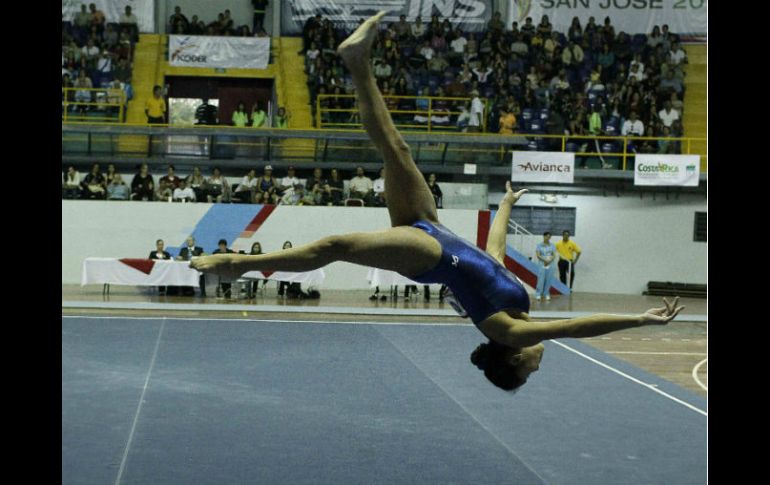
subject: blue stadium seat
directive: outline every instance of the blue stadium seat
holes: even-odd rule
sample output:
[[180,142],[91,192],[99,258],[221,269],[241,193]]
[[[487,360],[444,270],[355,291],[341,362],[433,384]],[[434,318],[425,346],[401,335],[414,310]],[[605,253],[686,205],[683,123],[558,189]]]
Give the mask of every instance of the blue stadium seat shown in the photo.
[[579,146],[577,143],[573,142],[567,142],[565,146],[565,151],[568,152],[578,152],[579,150]]
[[549,110],[546,108],[544,108],[539,111],[539,119],[543,121],[544,123],[549,117]]
[[527,121],[531,120],[533,117],[533,110],[530,108],[523,108],[521,112],[521,116],[522,120]]
[[528,131],[534,133],[543,133],[544,125],[543,121],[539,119],[534,119],[529,122],[529,127]]
[[537,140],[533,140],[535,139],[531,140],[527,143],[527,150],[532,151],[539,151],[539,146]]
[[604,127],[604,132],[605,132],[607,136],[616,136],[619,134],[619,130],[612,124],[608,123],[606,123]]
[[601,144],[601,148],[600,148],[602,153],[619,153],[620,151],[617,146],[615,142],[605,142]]

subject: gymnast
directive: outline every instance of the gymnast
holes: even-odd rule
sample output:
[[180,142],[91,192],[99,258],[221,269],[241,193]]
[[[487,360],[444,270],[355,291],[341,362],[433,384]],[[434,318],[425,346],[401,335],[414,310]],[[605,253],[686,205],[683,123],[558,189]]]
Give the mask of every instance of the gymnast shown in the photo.
[[451,232],[439,222],[433,195],[411,156],[409,147],[394,126],[375,81],[369,61],[372,44],[377,34],[376,26],[384,11],[363,22],[339,47],[337,52],[351,71],[363,126],[384,159],[386,200],[392,227],[381,231],[333,235],[299,247],[261,255],[223,254],[193,258],[189,266],[205,273],[213,273],[234,279],[249,271],[277,271],[300,272],[311,271],[338,260],[397,272],[419,283],[440,283],[449,287],[452,306],[462,315],[470,318],[488,341],[479,345],[471,354],[471,362],[484,372],[487,379],[500,388],[511,391],[525,383],[532,372],[537,371],[545,349],[541,341],[559,338],[585,338],[645,325],[663,325],[675,318],[684,307],[678,305],[678,297],[671,302],[664,298],[664,306],[633,316],[603,314],[545,322],[530,322],[528,293],[519,280],[503,266],[506,232],[512,206],[527,190],[513,191],[508,181],[505,195],[493,222],[485,252]]

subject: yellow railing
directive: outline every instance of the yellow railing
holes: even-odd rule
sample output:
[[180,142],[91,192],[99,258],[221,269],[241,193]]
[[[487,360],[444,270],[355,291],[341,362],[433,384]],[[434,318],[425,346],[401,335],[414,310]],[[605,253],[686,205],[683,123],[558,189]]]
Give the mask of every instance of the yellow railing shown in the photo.
[[[440,101],[449,103],[462,102],[471,102],[472,98],[466,97],[406,96],[383,95],[386,103],[390,100],[411,100],[415,102],[419,99],[428,101],[427,109],[399,110],[388,110],[392,115],[420,115],[426,118],[426,123],[413,124],[397,122],[398,118],[394,122],[397,128],[422,130],[427,132],[440,131],[454,131],[455,127],[451,125],[435,124],[433,116],[449,116],[462,114],[458,111],[435,110],[434,103]],[[323,114],[328,113],[350,113],[349,118],[358,113],[358,108],[354,106],[356,95],[318,94],[316,98],[316,126],[320,129],[333,129],[338,128],[349,129],[362,127],[361,123],[347,122],[335,122],[325,121]],[[352,108],[328,108],[323,105],[325,100],[334,98],[351,100]],[[484,100],[485,107],[482,119],[482,131],[486,131],[486,121],[488,110],[488,101]]]
[[[124,118],[124,113],[126,106],[126,94],[122,89],[112,88],[62,88],[62,122],[69,122],[85,121],[90,122],[113,122],[117,119],[120,123]],[[84,116],[85,111],[91,107],[95,110],[104,112],[106,116]],[[80,100],[81,96],[77,93],[85,93],[89,93],[89,101],[84,101]],[[114,112],[110,115],[110,111]]]

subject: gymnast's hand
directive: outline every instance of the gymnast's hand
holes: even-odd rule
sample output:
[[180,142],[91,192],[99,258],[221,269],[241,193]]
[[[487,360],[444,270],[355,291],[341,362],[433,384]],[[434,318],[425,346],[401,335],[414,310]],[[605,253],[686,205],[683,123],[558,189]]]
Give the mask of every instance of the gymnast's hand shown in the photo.
[[528,189],[523,189],[517,192],[513,192],[510,181],[506,181],[506,193],[503,199],[503,202],[507,202],[511,205],[514,205],[524,193],[528,192]]
[[650,309],[642,315],[643,323],[646,324],[654,324],[665,325],[676,317],[685,307],[683,306],[676,307],[680,297],[677,296],[671,304],[665,297],[663,300],[665,304],[665,307]]
[[235,255],[227,254],[218,254],[209,256],[193,257],[188,265],[192,268],[204,273],[216,274],[228,279],[235,279],[241,276],[243,272],[236,269],[234,263]]

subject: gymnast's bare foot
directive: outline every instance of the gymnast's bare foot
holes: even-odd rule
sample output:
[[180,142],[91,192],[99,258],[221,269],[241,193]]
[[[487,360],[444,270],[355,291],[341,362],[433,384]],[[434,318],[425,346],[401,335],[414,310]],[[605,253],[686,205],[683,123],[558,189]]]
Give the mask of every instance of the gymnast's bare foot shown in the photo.
[[365,21],[344,41],[340,45],[337,50],[338,54],[349,68],[358,64],[364,62],[368,65],[371,54],[371,48],[377,33],[376,25],[381,18],[385,15],[386,11],[381,11]]

